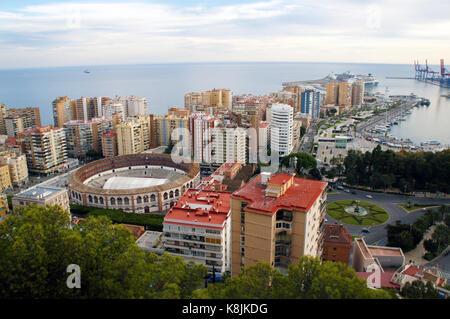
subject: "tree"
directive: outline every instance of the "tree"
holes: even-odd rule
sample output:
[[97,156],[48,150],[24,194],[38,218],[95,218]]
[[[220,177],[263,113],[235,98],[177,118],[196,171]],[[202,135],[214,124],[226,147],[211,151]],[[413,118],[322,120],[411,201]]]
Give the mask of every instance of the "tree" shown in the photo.
[[407,282],[401,290],[400,295],[405,298],[412,299],[439,299],[439,294],[437,290],[433,286],[431,282],[424,283],[424,282],[420,280],[416,280],[411,283]]
[[[168,255],[159,256],[144,251],[136,245],[135,239],[129,230],[120,225],[113,225],[107,217],[88,218],[71,228],[67,212],[57,206],[49,207],[34,206],[29,208],[18,208],[5,220],[0,225],[0,295],[4,298],[190,298],[194,290],[200,287],[207,270],[204,265],[185,263],[182,258]],[[69,289],[66,284],[68,275],[67,266],[73,264],[80,265],[81,274],[81,289]]]
[[195,296],[201,298],[281,298],[285,299],[302,298],[319,298],[323,299],[344,298],[392,298],[388,292],[381,290],[374,290],[367,288],[366,282],[358,277],[353,269],[342,263],[337,263],[307,256],[302,256],[298,262],[289,266],[287,275],[283,276],[279,271],[267,263],[261,262],[253,266],[243,268],[238,276],[227,279],[224,283],[212,285],[205,289],[196,292]]
[[301,173],[303,169],[306,170],[313,169],[311,168],[316,168],[317,164],[317,162],[315,158],[311,155],[307,153],[298,153],[296,154],[297,160],[297,172],[300,173]]
[[304,126],[300,127],[300,132],[301,136],[304,136],[306,132],[306,127],[302,127]]

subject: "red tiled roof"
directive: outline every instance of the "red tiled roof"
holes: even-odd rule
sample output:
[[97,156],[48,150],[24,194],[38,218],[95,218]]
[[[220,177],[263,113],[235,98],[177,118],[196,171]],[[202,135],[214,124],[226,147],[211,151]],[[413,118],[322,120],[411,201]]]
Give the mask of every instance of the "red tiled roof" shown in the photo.
[[[400,285],[390,282],[394,274],[394,272],[381,272],[380,285],[381,287],[388,288],[394,288],[399,289],[400,287]],[[357,272],[356,274],[361,278],[365,280],[373,273],[369,272]]]
[[347,228],[344,226],[336,224],[324,224],[324,235],[323,240],[324,242],[341,244],[348,245],[352,246],[352,239],[351,235],[347,232]]
[[286,183],[291,179],[293,178],[293,175],[291,175],[284,173],[279,173],[273,176],[272,176],[268,182],[269,183],[278,184],[282,185]]
[[[244,209],[269,214],[273,214],[280,209],[295,209],[303,211],[308,211],[317,199],[325,190],[328,183],[324,182],[318,181],[295,177],[292,186],[282,195],[277,198],[265,196],[265,192],[266,186],[261,184],[261,174],[252,179],[238,190],[233,193],[233,198],[237,198],[250,203]],[[282,173],[280,175],[285,179],[292,176]]]
[[[232,192],[213,191],[190,189],[185,192],[185,193],[165,216],[164,223],[182,224],[186,225],[186,221],[191,225],[191,223],[199,223],[208,225],[213,228],[223,228],[225,221],[229,218],[231,205],[230,201]],[[197,227],[206,227],[203,225],[198,225]]]

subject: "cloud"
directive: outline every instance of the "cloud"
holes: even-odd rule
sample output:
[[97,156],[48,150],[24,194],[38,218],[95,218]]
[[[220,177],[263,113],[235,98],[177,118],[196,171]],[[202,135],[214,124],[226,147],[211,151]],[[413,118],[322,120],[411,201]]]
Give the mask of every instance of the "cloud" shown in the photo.
[[445,12],[450,12],[450,5],[446,1],[426,2],[417,0],[394,4],[381,0],[366,4],[358,1],[305,0],[299,1],[272,0],[241,4],[208,6],[197,5],[189,6],[137,2],[131,3],[60,3],[28,6],[12,11],[0,11],[0,68],[86,64],[224,61],[318,61],[411,63],[416,51],[419,58],[428,56],[429,60],[450,54],[449,22]]

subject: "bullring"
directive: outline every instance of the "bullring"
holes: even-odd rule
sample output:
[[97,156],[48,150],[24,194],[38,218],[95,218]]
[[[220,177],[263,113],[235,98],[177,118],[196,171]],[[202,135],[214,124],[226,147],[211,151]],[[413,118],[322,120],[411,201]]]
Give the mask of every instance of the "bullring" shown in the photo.
[[198,163],[177,163],[173,161],[171,155],[161,154],[141,154],[125,155],[102,159],[87,164],[76,171],[70,176],[68,186],[71,203],[76,204],[111,209],[119,209],[127,212],[142,213],[160,212],[169,210],[184,193],[187,189],[196,187],[200,181],[200,169]]

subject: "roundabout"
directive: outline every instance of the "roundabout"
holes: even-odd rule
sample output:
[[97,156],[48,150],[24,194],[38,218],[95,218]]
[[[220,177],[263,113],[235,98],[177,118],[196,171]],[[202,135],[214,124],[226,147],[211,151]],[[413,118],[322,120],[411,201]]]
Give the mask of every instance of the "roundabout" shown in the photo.
[[385,223],[389,218],[388,212],[384,209],[372,203],[356,200],[339,200],[329,204],[327,207],[327,214],[335,220],[344,223],[359,226],[376,226]]

